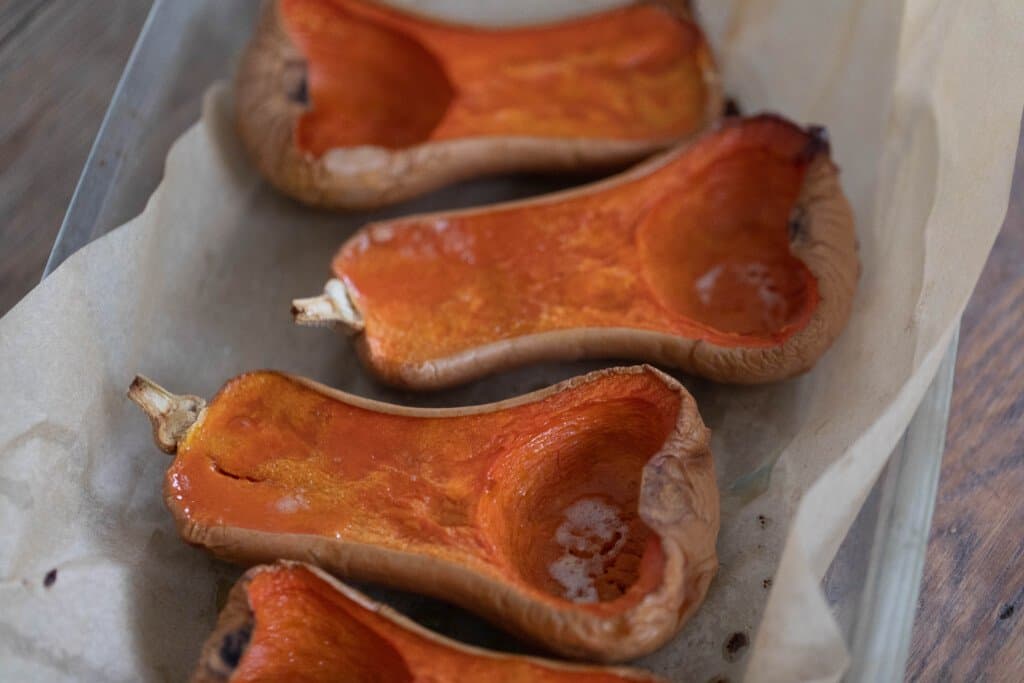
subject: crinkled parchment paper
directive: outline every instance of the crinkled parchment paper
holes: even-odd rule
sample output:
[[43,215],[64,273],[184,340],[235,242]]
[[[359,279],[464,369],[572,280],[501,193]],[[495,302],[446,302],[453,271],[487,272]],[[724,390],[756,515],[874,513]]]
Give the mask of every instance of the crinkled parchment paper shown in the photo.
[[[1024,6],[1014,0],[981,2],[927,0],[842,2],[765,1],[704,3],[699,8],[716,45],[727,89],[747,110],[774,109],[802,122],[826,123],[857,218],[864,267],[851,325],[814,371],[800,379],[759,388],[720,387],[686,377],[711,428],[724,499],[720,573],[704,607],[673,642],[640,663],[678,680],[704,681],[719,675],[756,681],[835,681],[845,666],[847,651],[819,587],[821,576],[933,375],[985,259],[1006,207],[1024,86]],[[123,396],[134,373],[143,371],[175,391],[211,395],[225,379],[245,370],[270,366],[306,375],[350,391],[387,400],[436,405],[487,401],[510,396],[602,365],[594,362],[533,367],[434,396],[410,396],[384,390],[367,377],[343,339],[324,331],[291,326],[288,300],[319,291],[334,249],[363,221],[412,211],[477,204],[551,189],[551,181],[508,179],[470,183],[385,212],[340,216],[307,210],[269,191],[248,166],[231,129],[228,91],[213,89],[202,118],[169,152],[165,179],[140,217],[81,250],[0,321],[0,674],[3,680],[180,680],[189,672],[235,569],[179,542],[161,500],[162,475],[169,462],[151,443],[148,422]],[[491,646],[514,647],[502,634],[422,599],[377,591],[431,626]],[[753,646],[739,663],[724,661],[722,643],[736,630],[752,634]],[[405,3],[454,9],[452,1]],[[475,6],[506,11],[512,3],[493,2]],[[519,11],[551,3],[518,3]]]

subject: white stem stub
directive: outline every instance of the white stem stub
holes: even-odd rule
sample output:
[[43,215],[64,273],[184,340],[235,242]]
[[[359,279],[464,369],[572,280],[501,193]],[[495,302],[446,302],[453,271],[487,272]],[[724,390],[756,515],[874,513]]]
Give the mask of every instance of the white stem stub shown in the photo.
[[292,300],[292,311],[294,320],[297,324],[309,326],[337,326],[352,334],[362,331],[364,325],[362,317],[353,304],[345,284],[340,280],[333,278],[326,283],[322,296]]
[[177,446],[191,426],[196,422],[206,405],[205,399],[192,395],[175,395],[146,377],[140,375],[135,377],[128,391],[129,398],[138,405],[149,417],[153,427],[154,438],[161,450],[172,454],[176,452]]

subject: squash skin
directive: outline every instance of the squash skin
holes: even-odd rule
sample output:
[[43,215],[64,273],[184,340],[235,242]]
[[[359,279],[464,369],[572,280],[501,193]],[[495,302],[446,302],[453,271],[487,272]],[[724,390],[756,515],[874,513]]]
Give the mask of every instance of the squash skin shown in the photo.
[[[178,465],[189,445],[203,429],[219,399],[214,399],[180,441],[179,454],[166,479],[164,494],[183,540],[205,548],[222,559],[248,565],[283,559],[311,562],[327,570],[355,580],[371,581],[444,599],[474,611],[503,628],[565,656],[607,662],[621,661],[649,653],[671,638],[702,601],[717,567],[715,544],[719,526],[719,500],[707,429],[702,422],[693,399],[677,381],[648,366],[602,370],[508,401],[469,408],[432,410],[391,406],[344,394],[298,378],[287,378],[332,400],[387,414],[431,418],[467,415],[496,415],[522,407],[541,406],[551,397],[573,401],[577,390],[600,394],[606,383],[634,378],[678,399],[678,411],[672,418],[666,438],[642,467],[635,513],[649,533],[634,583],[618,599],[581,604],[536,588],[532,581],[450,554],[403,549],[403,545],[359,542],[340,534],[283,532],[197,519],[202,503],[182,495],[179,479],[190,474]],[[500,489],[491,508],[502,509]]]
[[[296,140],[296,129],[308,105],[295,100],[295,92],[301,88],[304,56],[285,30],[279,0],[269,2],[238,69],[235,85],[236,121],[241,138],[258,170],[279,190],[307,204],[334,209],[365,209],[390,205],[468,178],[516,172],[565,172],[619,168],[667,148],[710,124],[722,112],[723,100],[713,59],[701,35],[694,58],[702,80],[704,101],[699,104],[704,113],[699,123],[672,135],[656,134],[645,137],[565,137],[519,134],[473,135],[421,142],[393,149],[376,145],[337,147],[318,155],[302,150]],[[687,1],[670,0],[643,3],[662,7],[681,21],[693,26]],[[406,15],[412,23],[418,20],[412,15]]]
[[[745,119],[724,121],[698,139],[615,177],[591,185],[542,197],[473,209],[412,216],[366,225],[339,249],[333,268],[336,282],[344,287],[356,318],[337,316],[303,320],[303,310],[292,308],[300,325],[334,323],[342,331],[355,336],[356,348],[365,364],[385,383],[416,390],[432,390],[460,384],[492,373],[531,363],[589,357],[629,358],[658,363],[721,382],[747,384],[777,381],[808,371],[836,339],[849,318],[860,269],[852,211],[839,183],[838,170],[829,157],[829,146],[820,129],[803,130],[776,116],[763,115]],[[389,346],[388,332],[382,327],[372,328],[373,306],[384,298],[367,299],[362,293],[380,285],[367,282],[361,268],[370,273],[388,256],[375,256],[374,234],[400,235],[402,230],[452,222],[467,225],[506,220],[511,243],[518,237],[512,216],[545,215],[558,207],[594,204],[632,184],[656,178],[671,165],[748,132],[771,140],[775,130],[780,138],[798,135],[805,142],[792,152],[793,162],[804,170],[786,226],[783,218],[775,229],[789,233],[785,248],[796,269],[805,271],[814,290],[806,295],[815,299],[805,314],[780,333],[757,336],[730,334],[697,325],[670,331],[632,326],[627,322],[597,326],[579,325],[509,335],[495,333],[492,338],[453,353],[429,348],[418,358]],[[438,315],[436,307],[416,308],[402,311],[407,328],[418,333]],[[424,272],[413,259],[403,266],[409,272]],[[385,305],[408,298],[397,291]],[[445,288],[461,286],[461,280]]]
[[[468,679],[520,682],[539,680],[552,683],[576,681],[645,681],[653,683],[663,680],[642,670],[567,664],[538,658],[494,653],[453,641],[425,629],[385,605],[379,604],[315,567],[290,561],[251,568],[233,587],[213,632],[204,644],[198,665],[192,676],[193,683],[214,683],[305,676],[304,680],[350,680],[340,668],[348,664],[367,664],[378,677],[381,665],[391,666],[393,678],[424,676],[438,683]],[[313,667],[303,657],[303,636],[342,634],[347,621],[365,627],[364,638],[386,650],[375,657],[342,637],[334,637],[338,648],[353,648],[340,656],[336,649],[325,653],[339,660]],[[288,609],[299,611],[318,598],[325,610],[303,630],[294,630],[285,620]],[[252,604],[250,591],[254,582],[263,582],[256,606]],[[250,647],[258,648],[257,660],[245,660]],[[268,610],[264,608],[268,594],[277,598]],[[261,619],[269,625],[260,633]],[[280,584],[267,586],[267,578]],[[314,599],[303,594],[316,591]],[[281,648],[280,640],[287,639],[288,644]]]

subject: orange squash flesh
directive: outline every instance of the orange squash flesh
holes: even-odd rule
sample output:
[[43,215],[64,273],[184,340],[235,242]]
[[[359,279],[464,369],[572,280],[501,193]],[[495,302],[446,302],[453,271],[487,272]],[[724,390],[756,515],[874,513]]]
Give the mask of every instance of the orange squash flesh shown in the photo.
[[[241,602],[246,614],[239,619],[225,610],[218,629],[207,646],[195,680],[208,680],[210,672],[227,668],[229,675],[217,678],[235,683],[257,683],[267,681],[304,681],[312,683],[391,681],[501,681],[511,683],[537,681],[594,681],[598,683],[631,680],[657,681],[656,677],[634,670],[572,666],[531,658],[487,653],[452,642],[430,633],[311,568],[300,565],[282,564],[252,569],[233,591],[231,600]],[[239,659],[238,654],[239,631],[250,634]]]
[[764,116],[722,127],[648,172],[634,172],[628,180],[613,179],[589,189],[499,207],[400,219],[368,226],[346,243],[333,261],[333,272],[344,284],[364,323],[363,341],[370,364],[384,376],[399,376],[403,365],[428,363],[503,340],[554,331],[582,328],[629,328],[710,341],[725,347],[767,348],[785,340],[807,325],[819,300],[816,280],[808,267],[791,253],[789,225],[809,163],[820,143],[813,135],[778,118]]
[[675,139],[697,130],[706,122],[710,56],[698,27],[669,10],[655,4],[639,4],[578,19],[541,26],[499,30],[444,24],[358,0],[280,0],[280,15],[285,31],[307,61],[309,110],[297,122],[295,140],[299,148],[317,157],[332,148],[371,145],[396,149],[423,142],[490,136],[633,140]]
[[209,404],[197,396],[175,396],[144,377],[136,377],[128,394],[151,419],[157,445],[176,456],[164,481],[164,498],[184,539],[228,560],[251,565],[283,559],[307,561],[351,579],[375,582],[451,601],[516,634],[566,656],[617,662],[649,653],[669,639],[701,604],[717,567],[715,543],[719,527],[719,499],[708,434],[692,397],[678,381],[649,366],[600,370],[515,399],[473,407],[425,409],[388,405],[337,391],[304,379],[267,371],[245,374],[229,382]]
[[[575,600],[598,613],[636,602],[660,579],[660,547],[636,513],[642,469],[670,434],[680,407],[680,397],[647,374],[617,375],[505,411],[436,419],[384,414],[330,399],[293,379],[274,373],[253,373],[231,380],[207,409],[202,420],[179,445],[177,458],[167,474],[165,493],[173,511],[190,525],[233,527],[285,534],[308,534],[433,556],[500,577],[547,601]],[[573,560],[572,555],[600,555],[599,560]]]

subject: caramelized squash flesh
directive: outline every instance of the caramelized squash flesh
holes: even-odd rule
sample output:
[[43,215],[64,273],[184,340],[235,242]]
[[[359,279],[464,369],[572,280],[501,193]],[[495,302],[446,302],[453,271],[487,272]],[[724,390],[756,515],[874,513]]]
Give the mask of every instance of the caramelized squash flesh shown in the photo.
[[231,679],[239,683],[276,680],[343,681],[413,681],[414,677],[406,658],[394,641],[397,629],[354,603],[302,567],[262,572],[252,578],[246,590],[254,621],[250,642]]
[[809,268],[790,251],[790,232],[806,171],[819,141],[812,135],[775,117],[762,117],[726,126],[646,172],[636,172],[583,190],[499,207],[395,220],[368,226],[344,245],[332,263],[335,276],[343,282],[363,322],[363,341],[370,364],[387,376],[401,375],[403,366],[428,364],[513,338],[566,330],[626,328],[712,342],[720,346],[769,347],[782,342],[806,326],[818,302],[817,281]]
[[432,556],[502,578],[545,600],[598,605],[610,601],[634,601],[660,579],[660,547],[637,513],[643,466],[659,450],[673,428],[680,408],[680,396],[647,373],[610,376],[537,401],[494,412],[432,418],[385,413],[335,400],[292,378],[268,372],[243,375],[229,383],[178,447],[178,455],[166,478],[166,494],[175,512],[190,525],[232,527],[284,534],[305,534]]
[[308,83],[301,97],[308,107],[297,123],[294,140],[301,150],[318,157],[330,149],[371,145],[397,149],[424,142],[480,137],[522,137],[630,140],[672,140],[697,130],[706,122],[710,86],[705,79],[712,63],[699,29],[693,23],[660,5],[638,4],[588,17],[541,26],[498,30],[444,24],[358,0],[280,0],[279,11],[283,28],[305,59]]
[[527,395],[497,403],[464,408],[420,409],[385,404],[346,394],[303,379],[272,372],[249,373],[230,381],[209,404],[197,396],[176,396],[143,377],[136,377],[128,394],[151,419],[157,445],[176,456],[165,477],[164,496],[184,539],[228,560],[251,565],[283,559],[306,561],[351,579],[375,582],[448,600],[564,656],[617,662],[649,653],[669,639],[701,603],[717,567],[715,544],[719,526],[719,499],[708,435],[692,396],[676,380],[649,366],[600,370]]
[[347,681],[354,683],[420,681],[452,682],[468,680],[518,682],[594,681],[604,683],[627,680],[656,681],[654,677],[638,671],[571,666],[530,658],[486,653],[434,635],[311,568],[300,565],[283,564],[253,569],[235,587],[217,630],[207,645],[194,680],[210,680],[214,671],[233,683],[256,683],[262,681],[306,681],[311,683]]

